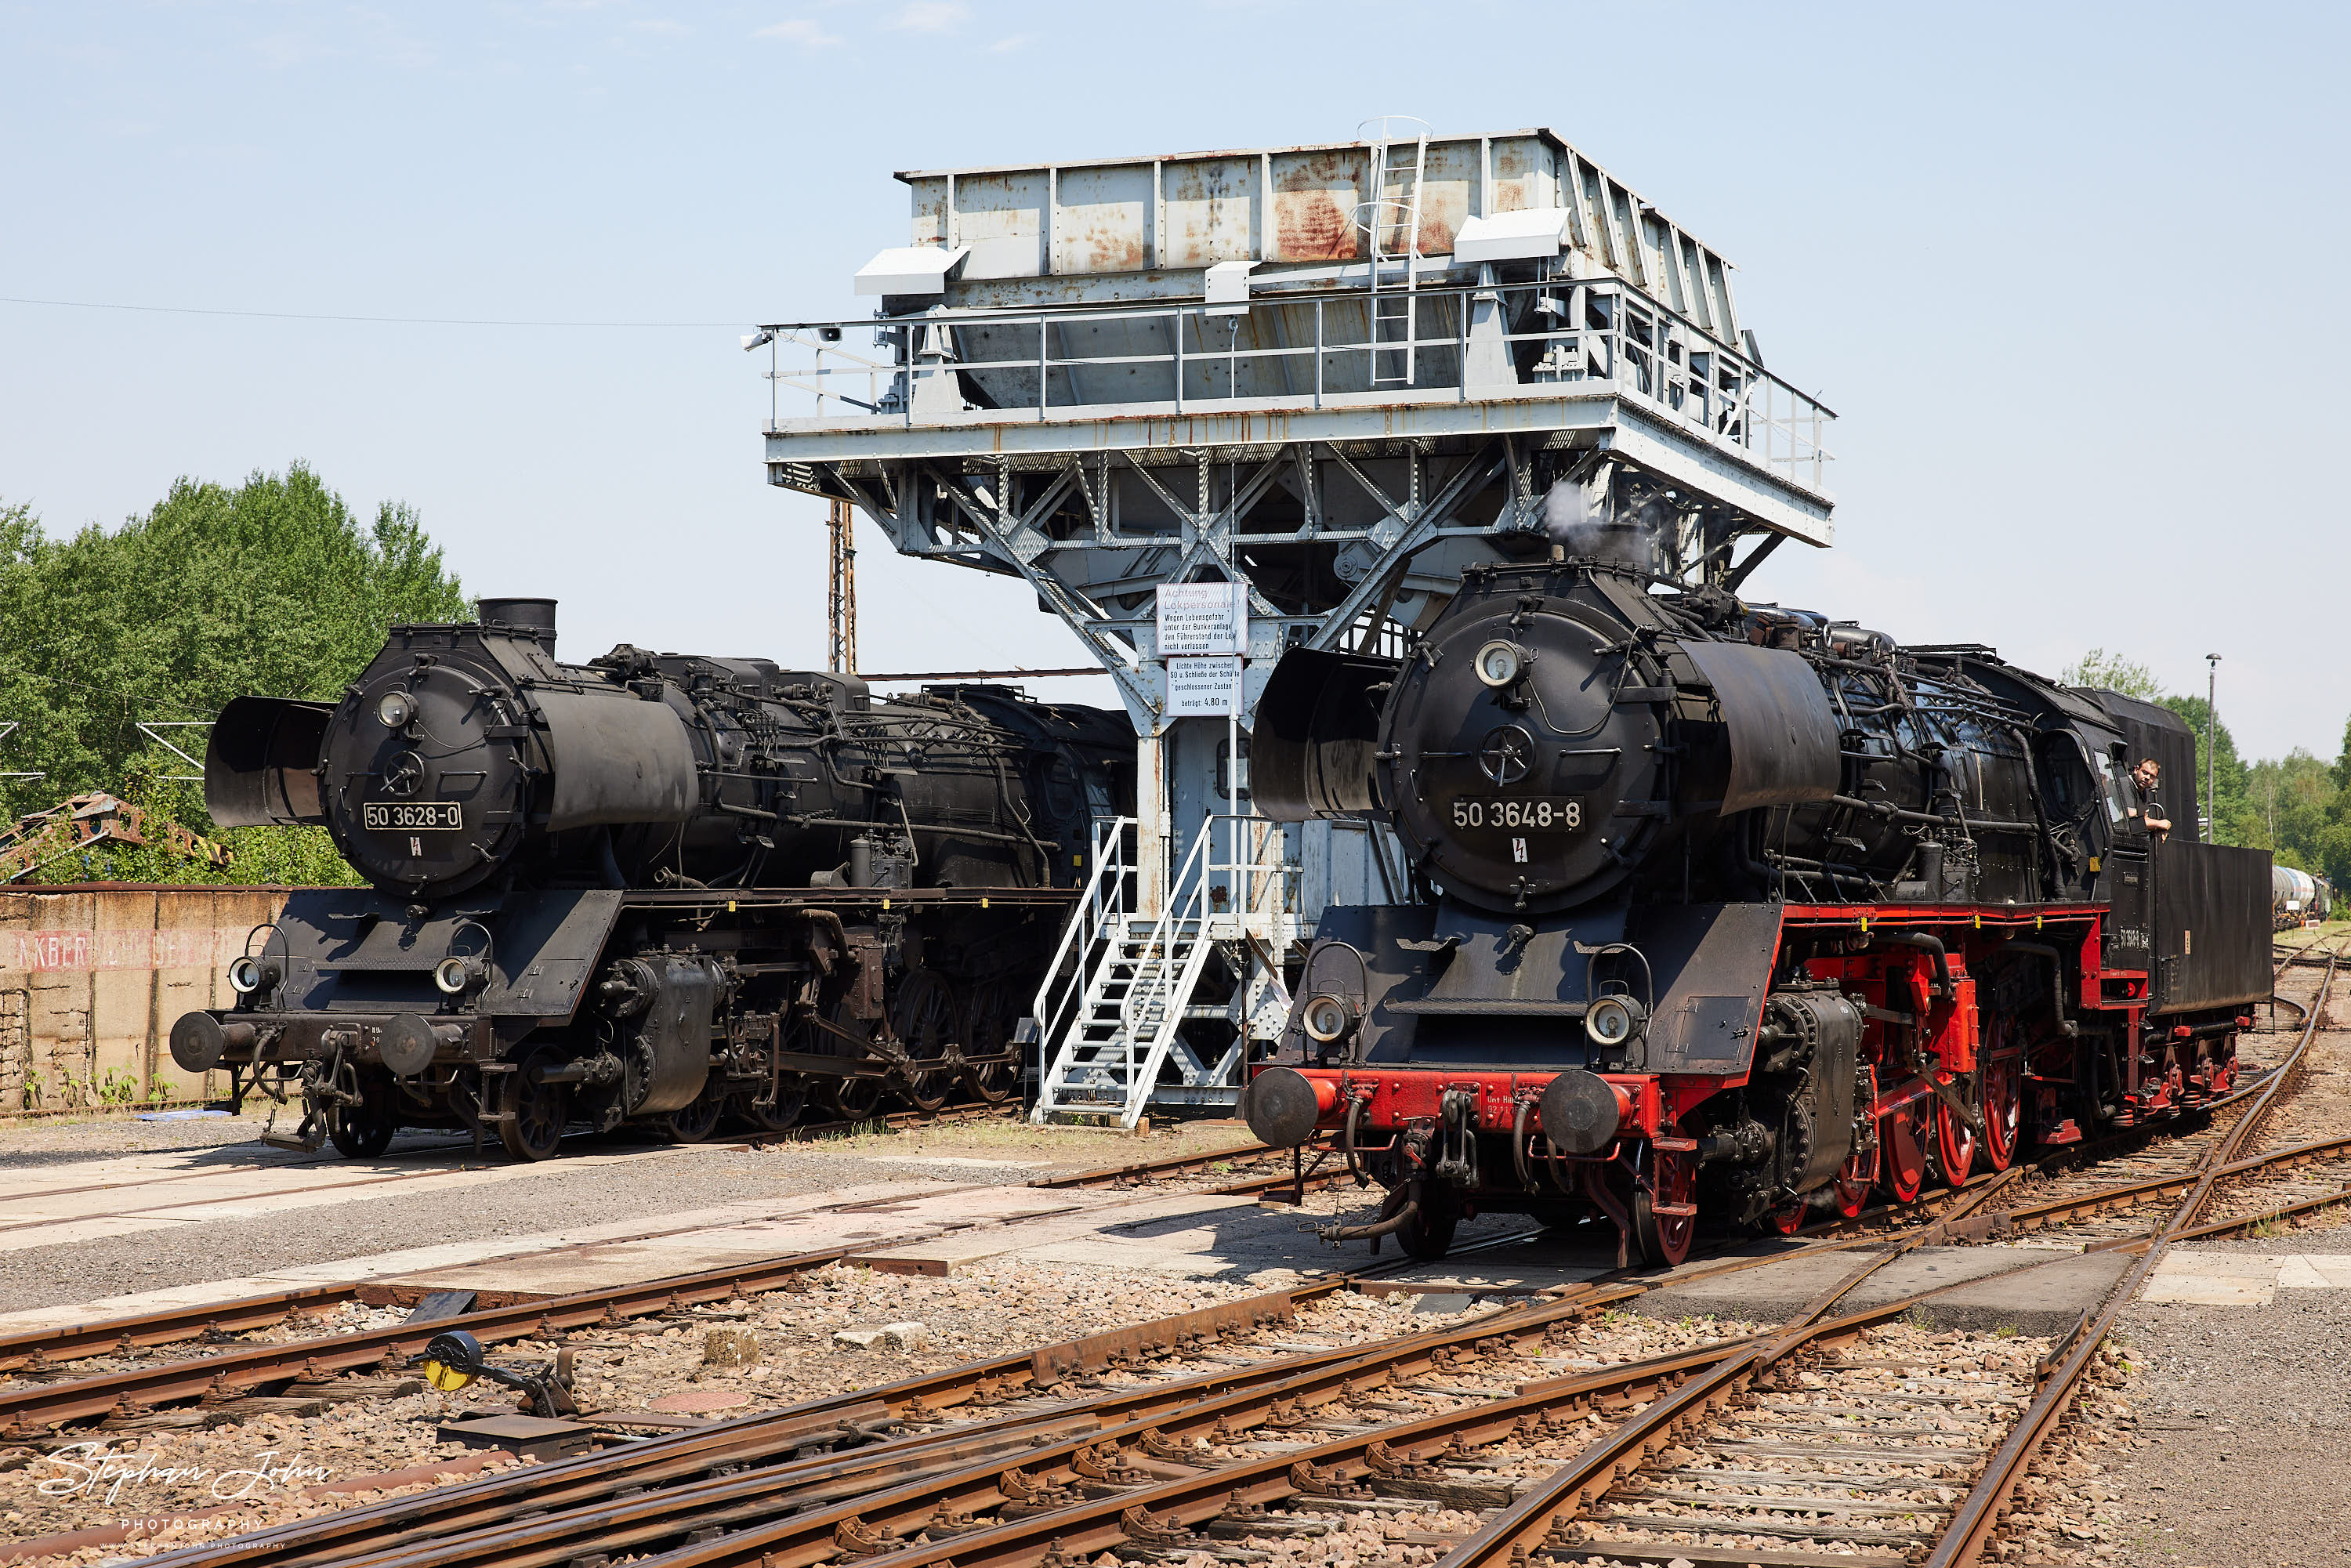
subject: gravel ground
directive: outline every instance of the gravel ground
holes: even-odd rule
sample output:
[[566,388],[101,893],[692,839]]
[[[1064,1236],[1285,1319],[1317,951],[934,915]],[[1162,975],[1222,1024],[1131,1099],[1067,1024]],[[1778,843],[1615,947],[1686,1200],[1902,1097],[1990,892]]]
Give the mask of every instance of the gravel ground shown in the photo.
[[[2138,1303],[2126,1310],[2117,1338],[2133,1369],[2127,1397],[2139,1416],[2135,1437],[2123,1433],[2104,1456],[2119,1496],[2115,1511],[2134,1563],[2194,1564],[2206,1568],[2268,1568],[2273,1564],[2343,1563],[2351,1554],[2351,1371],[2341,1350],[2351,1338],[2351,1291],[2283,1290],[2271,1305],[2258,1309]],[[2341,1230],[2195,1248],[2196,1251],[2351,1253],[2351,1232]]]
[[[585,1413],[627,1413],[664,1396],[693,1391],[733,1396],[726,1418],[850,1391],[1260,1292],[1265,1284],[1144,1281],[1089,1269],[1010,1264],[946,1279],[890,1275],[836,1266],[807,1276],[803,1290],[770,1293],[691,1314],[695,1321],[640,1334],[580,1333],[570,1341],[578,1359],[575,1392]],[[100,1439],[112,1448],[110,1476],[132,1472],[110,1500],[106,1484],[79,1485],[103,1460],[89,1448],[46,1458],[19,1448],[0,1458],[0,1533],[14,1539],[213,1507],[225,1490],[244,1492],[234,1513],[174,1527],[166,1541],[135,1549],[146,1552],[279,1522],[378,1496],[314,1500],[299,1496],[301,1485],[383,1474],[468,1452],[434,1440],[442,1421],[514,1409],[512,1394],[482,1381],[460,1392],[339,1405],[314,1417],[269,1416],[208,1431],[157,1431]],[[1443,1324],[1471,1314],[1415,1314],[1411,1299],[1340,1294],[1303,1307],[1294,1322],[1257,1339],[1347,1344]],[[1688,1343],[1693,1329],[1598,1327],[1578,1339],[1577,1353],[1604,1362],[1658,1353],[1650,1344]],[[834,1341],[837,1331],[919,1322],[926,1341],[916,1350],[857,1349]],[[705,1364],[705,1338],[715,1330],[749,1330],[758,1343],[758,1364],[733,1368]],[[131,1549],[112,1546],[41,1561],[57,1564],[122,1560]],[[335,1327],[358,1328],[401,1315],[353,1307]],[[528,1345],[501,1352],[501,1359],[531,1360]],[[274,1471],[259,1483],[246,1479],[256,1468]]]
[[[2074,1463],[2103,1467],[2090,1483],[2116,1552],[2102,1560],[2210,1568],[2255,1568],[2351,1562],[2351,1368],[2341,1350],[2351,1339],[2351,1291],[2286,1289],[2261,1308],[2135,1303],[2126,1310],[2116,1337],[2130,1371],[2127,1385],[2097,1425],[2101,1446],[2084,1433]],[[2263,1131],[2262,1145],[2272,1148],[2351,1131],[2351,1004],[2332,1003],[2314,1040],[2304,1085]],[[2250,1255],[2351,1254],[2351,1209],[2337,1207],[2293,1222],[2270,1236],[2195,1243],[2177,1252]],[[2294,970],[2289,993],[2308,996],[2316,976]]]

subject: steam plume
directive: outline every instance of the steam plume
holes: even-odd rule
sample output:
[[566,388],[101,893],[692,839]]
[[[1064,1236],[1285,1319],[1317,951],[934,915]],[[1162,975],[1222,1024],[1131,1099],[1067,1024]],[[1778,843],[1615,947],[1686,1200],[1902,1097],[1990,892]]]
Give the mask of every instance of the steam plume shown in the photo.
[[1553,484],[1544,498],[1544,523],[1549,538],[1570,557],[1583,557],[1622,564],[1654,574],[1663,570],[1666,508],[1652,499],[1631,507],[1614,507],[1604,494],[1596,507],[1582,485],[1563,477]]

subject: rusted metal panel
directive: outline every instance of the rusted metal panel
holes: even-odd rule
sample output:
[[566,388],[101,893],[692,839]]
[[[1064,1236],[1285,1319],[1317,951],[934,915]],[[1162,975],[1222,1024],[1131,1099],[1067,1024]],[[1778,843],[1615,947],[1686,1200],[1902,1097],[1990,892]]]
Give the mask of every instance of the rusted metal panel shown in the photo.
[[977,278],[1035,275],[1044,269],[1043,241],[1050,171],[1038,169],[998,172],[956,177],[953,193],[953,244],[971,248],[963,276]]
[[1163,239],[1162,264],[1170,267],[1206,267],[1222,261],[1255,258],[1261,160],[1252,154],[1166,162],[1161,168],[1166,231]]
[[1124,164],[1060,170],[1057,184],[1058,204],[1051,226],[1052,271],[1057,274],[1140,272],[1153,266],[1155,201],[1150,164]]
[[[973,247],[961,278],[976,284],[1044,277],[1136,279],[1192,272],[1225,261],[1249,259],[1267,267],[1344,265],[1365,259],[1374,202],[1387,223],[1381,251],[1398,256],[1408,246],[1400,221],[1414,205],[1410,174],[1392,172],[1373,191],[1372,145],[1358,141],[1023,166],[901,172],[912,199],[912,244]],[[1487,136],[1430,137],[1416,197],[1418,223],[1412,247],[1426,258],[1451,256],[1462,223],[1471,216],[1554,207],[1568,210],[1568,246],[1721,336],[1736,334],[1725,261],[1550,131],[1522,129]],[[1130,298],[1136,282],[1079,287],[1076,301]]]
[[1272,160],[1273,214],[1269,262],[1351,262],[1364,255],[1364,236],[1353,218],[1369,178],[1369,150],[1360,146],[1274,154]]
[[1563,150],[1554,148],[1545,138],[1530,134],[1491,138],[1489,152],[1490,185],[1483,212],[1489,214],[1561,205],[1560,168]]
[[[1463,220],[1480,210],[1479,193],[1484,150],[1477,140],[1429,143],[1420,185],[1417,253],[1423,256],[1445,256],[1453,253],[1456,235]],[[1395,204],[1409,198],[1409,188],[1384,190],[1382,202]],[[1403,235],[1393,234],[1386,247],[1393,252],[1403,249]],[[1407,175],[1392,181],[1393,184],[1409,187]],[[1397,206],[1391,204],[1383,210],[1400,215]]]
[[919,246],[944,246],[947,238],[947,175],[934,175],[910,181],[913,214],[910,244]]

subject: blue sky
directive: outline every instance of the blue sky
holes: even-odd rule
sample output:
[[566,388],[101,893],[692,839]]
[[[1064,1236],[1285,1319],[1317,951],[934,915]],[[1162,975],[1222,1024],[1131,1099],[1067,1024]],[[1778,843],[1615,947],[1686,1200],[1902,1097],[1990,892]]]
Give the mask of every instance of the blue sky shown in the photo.
[[[620,642],[818,663],[823,648],[821,506],[764,486],[758,438],[766,390],[735,336],[753,320],[862,313],[850,275],[906,228],[896,169],[1338,140],[1370,114],[1410,112],[1449,132],[1551,126],[1738,263],[1740,302],[1774,370],[1837,407],[1837,546],[1784,551],[1750,589],[1925,640],[1977,640],[2052,670],[2095,644],[2145,661],[2177,689],[2202,690],[2205,653],[2223,653],[2221,710],[2250,753],[2335,752],[2351,704],[2341,608],[2351,539],[2336,480],[2346,359],[2345,12],[2322,6],[1256,5],[522,3],[386,6],[258,3],[0,6],[0,296],[238,311],[685,326],[611,328],[392,325],[0,305],[0,499],[32,503],[55,532],[143,511],[179,474],[226,480],[304,459],[363,509],[388,497],[413,503],[474,591],[558,594],[572,657]],[[874,536],[859,560],[864,663],[871,669],[1081,662],[1074,645],[1019,587],[894,559]]]

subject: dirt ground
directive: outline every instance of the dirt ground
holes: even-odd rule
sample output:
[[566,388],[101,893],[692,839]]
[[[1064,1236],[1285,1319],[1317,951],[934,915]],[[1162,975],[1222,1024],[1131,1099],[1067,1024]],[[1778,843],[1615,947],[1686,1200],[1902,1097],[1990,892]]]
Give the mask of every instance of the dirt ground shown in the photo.
[[[2053,1560],[2111,1562],[2176,1568],[2282,1568],[2351,1563],[2351,1289],[2280,1289],[2271,1302],[2258,1307],[2137,1302],[2126,1308],[2114,1343],[2123,1363],[2124,1381],[2109,1396],[2118,1408],[2087,1423],[2103,1440],[2080,1444],[2070,1485],[2087,1538],[2052,1531]],[[2351,1000],[2337,999],[2314,1036],[2304,1086],[2263,1131],[2264,1147],[2351,1134]],[[2249,1238],[2194,1249],[2266,1255],[2351,1255],[2351,1204]],[[2290,970],[2283,994],[2305,998],[2314,988],[2316,970]]]

